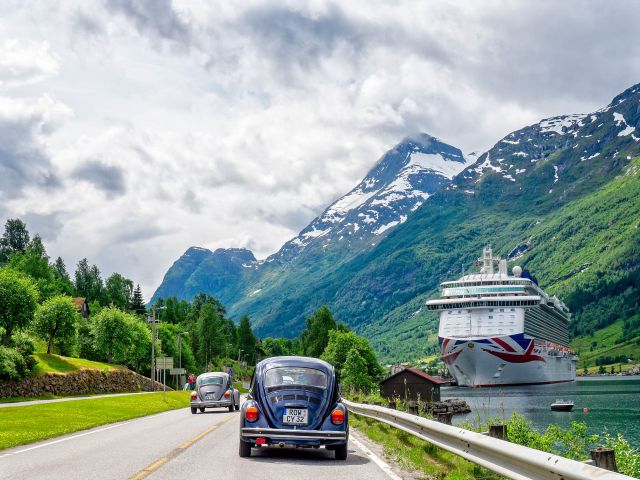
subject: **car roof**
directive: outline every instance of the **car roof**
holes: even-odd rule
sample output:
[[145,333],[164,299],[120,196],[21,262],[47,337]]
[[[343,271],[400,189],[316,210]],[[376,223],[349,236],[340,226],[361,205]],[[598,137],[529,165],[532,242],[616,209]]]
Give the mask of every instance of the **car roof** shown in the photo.
[[256,368],[260,370],[269,368],[286,366],[299,367],[304,367],[317,369],[323,371],[328,374],[333,374],[334,368],[332,365],[327,362],[317,358],[298,356],[279,356],[277,357],[271,357],[263,360],[257,364]]
[[228,377],[228,374],[224,372],[206,372],[201,374],[196,378],[213,377]]

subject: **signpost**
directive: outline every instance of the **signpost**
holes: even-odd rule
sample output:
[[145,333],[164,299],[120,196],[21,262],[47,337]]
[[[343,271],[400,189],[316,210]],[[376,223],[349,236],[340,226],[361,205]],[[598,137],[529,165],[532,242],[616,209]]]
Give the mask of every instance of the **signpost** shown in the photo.
[[176,379],[176,388],[179,389],[179,384],[182,384],[181,380],[186,373],[186,369],[182,368],[173,368],[171,369],[170,370],[170,374],[174,376]]
[[166,369],[170,370],[173,369],[173,357],[156,357],[155,360],[156,369],[162,371],[163,387],[163,397],[166,402]]

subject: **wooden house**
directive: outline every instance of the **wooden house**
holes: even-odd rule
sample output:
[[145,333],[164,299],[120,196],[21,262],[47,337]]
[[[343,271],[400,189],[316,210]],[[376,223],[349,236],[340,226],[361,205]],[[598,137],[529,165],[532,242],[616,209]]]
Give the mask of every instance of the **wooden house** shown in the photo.
[[380,382],[381,394],[387,399],[399,398],[404,401],[409,400],[420,400],[428,402],[433,402],[440,401],[440,387],[444,382],[425,373],[417,369],[409,367],[399,371]]

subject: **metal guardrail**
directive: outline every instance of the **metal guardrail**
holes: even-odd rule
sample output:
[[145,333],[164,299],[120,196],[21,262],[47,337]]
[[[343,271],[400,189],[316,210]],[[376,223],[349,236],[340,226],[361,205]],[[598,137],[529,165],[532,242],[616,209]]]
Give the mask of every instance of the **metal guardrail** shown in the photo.
[[343,399],[342,401],[352,413],[378,420],[404,431],[495,472],[512,479],[523,480],[535,479],[574,480],[629,480],[631,477],[573,460],[506,441],[486,436],[482,434],[391,409],[373,405],[355,403]]

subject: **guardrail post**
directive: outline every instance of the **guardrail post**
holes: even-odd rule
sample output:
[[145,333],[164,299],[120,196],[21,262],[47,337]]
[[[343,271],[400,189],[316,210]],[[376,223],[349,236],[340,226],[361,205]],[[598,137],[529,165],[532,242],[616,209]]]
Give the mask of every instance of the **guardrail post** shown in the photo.
[[407,405],[407,413],[414,415],[418,415],[418,407],[417,402],[413,401],[408,401],[406,405]]
[[618,472],[615,457],[615,452],[612,448],[598,447],[598,448],[590,450],[590,454],[597,467],[616,472]]
[[453,413],[451,412],[445,412],[441,413],[437,413],[437,421],[444,424],[451,425],[452,423],[452,417]]
[[507,440],[507,425],[499,424],[501,425],[490,425],[489,428],[489,436],[503,440]]
[[389,401],[388,404],[388,408],[395,410],[397,409],[397,405],[395,401]]

